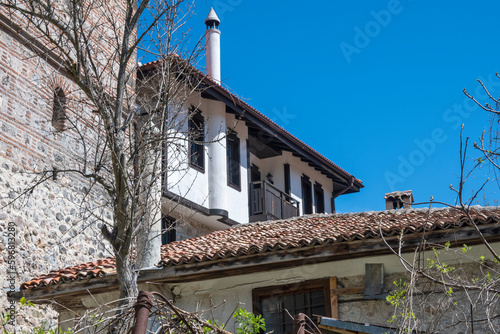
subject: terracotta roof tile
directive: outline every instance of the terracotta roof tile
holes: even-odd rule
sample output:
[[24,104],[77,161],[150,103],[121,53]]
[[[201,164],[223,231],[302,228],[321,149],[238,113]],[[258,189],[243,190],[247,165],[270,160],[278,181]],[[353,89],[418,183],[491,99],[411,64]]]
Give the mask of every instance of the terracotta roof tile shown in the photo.
[[[161,261],[159,265],[164,267],[215,260],[273,251],[380,237],[380,229],[385,236],[416,233],[433,230],[454,228],[467,225],[468,221],[462,211],[452,208],[442,208],[440,209],[415,209],[339,214],[324,214],[304,216],[285,220],[245,224],[230,229],[218,231],[199,237],[175,242],[162,246]],[[113,257],[50,272],[22,284],[20,289],[31,289],[81,279],[100,277],[115,273],[115,262]],[[500,207],[481,208],[476,207],[471,210],[471,216],[477,224],[500,223]]]
[[102,277],[111,272],[115,272],[115,258],[107,258],[58,270],[53,270],[48,274],[42,275],[20,285],[20,289],[32,289],[49,285],[59,284],[65,282],[97,277]]

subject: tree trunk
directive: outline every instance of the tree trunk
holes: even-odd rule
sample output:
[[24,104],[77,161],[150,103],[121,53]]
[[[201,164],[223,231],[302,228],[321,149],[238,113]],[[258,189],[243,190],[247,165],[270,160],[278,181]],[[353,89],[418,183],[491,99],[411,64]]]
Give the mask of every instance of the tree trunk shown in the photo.
[[139,269],[152,267],[158,264],[161,259],[161,174],[162,170],[161,161],[161,147],[155,137],[158,131],[150,118],[143,123],[140,127],[141,135],[146,140],[144,141],[139,137],[139,176],[139,188],[138,205],[136,217],[136,221],[139,225],[137,231],[137,259],[136,263]]
[[133,263],[131,258],[128,254],[124,256],[116,256],[116,262],[117,278],[120,283],[119,287],[120,293],[120,300],[119,307],[127,306],[134,302],[136,298],[138,293],[137,280],[137,274],[133,267]]

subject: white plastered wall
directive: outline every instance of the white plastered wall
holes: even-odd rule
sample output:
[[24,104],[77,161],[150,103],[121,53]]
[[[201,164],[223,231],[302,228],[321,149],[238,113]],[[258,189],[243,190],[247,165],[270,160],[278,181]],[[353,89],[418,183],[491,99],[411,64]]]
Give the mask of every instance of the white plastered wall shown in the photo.
[[249,207],[248,196],[249,192],[248,175],[249,172],[247,166],[247,149],[248,129],[244,121],[236,119],[234,115],[230,114],[226,114],[226,124],[228,128],[235,131],[240,141],[240,191],[230,186],[227,186],[227,195],[229,218],[234,220],[242,224],[248,223],[249,219]]
[[[178,145],[172,145],[168,152],[168,156],[167,160],[176,160],[168,163],[179,167],[174,171],[169,173],[167,180],[168,190],[197,204],[208,207],[208,177],[206,165],[208,157],[206,147],[204,159],[205,163],[205,173],[190,167],[188,161],[189,145],[187,136],[188,132],[188,122],[184,120],[181,133],[177,135],[181,137],[178,141]],[[198,94],[190,98],[186,106],[184,106],[184,112],[187,118],[190,108],[194,107],[199,109],[206,122],[208,116],[206,111],[207,109],[207,101],[203,99]],[[182,150],[177,148],[182,146]]]
[[[188,128],[188,123],[184,122],[183,127],[180,134],[179,145],[172,145],[168,153],[169,159],[173,159],[176,161],[168,163],[180,167],[175,171],[169,173],[168,181],[168,190],[193,202],[203,206],[209,208],[209,174],[208,161],[210,158],[206,144],[204,152],[205,170],[203,172],[189,166],[188,161],[188,142],[187,138]],[[236,132],[240,142],[240,181],[241,185],[239,190],[227,185],[227,181],[223,179],[224,186],[227,196],[229,218],[239,223],[248,223],[249,218],[248,203],[248,182],[247,159],[247,149],[248,129],[243,121],[236,119],[234,115],[226,113],[226,124],[227,128],[232,129]],[[187,114],[190,108],[194,107],[199,109],[205,121],[205,132],[210,131],[211,119],[208,110],[209,106],[206,100],[197,95],[190,98],[189,103],[185,106],[184,111]],[[177,149],[178,146],[184,146],[182,150]],[[225,137],[222,144],[225,146]]]
[[[269,172],[273,175],[274,186],[284,191],[284,164],[290,164],[291,187],[292,197],[300,202],[299,209],[300,215],[303,215],[301,177],[306,174],[310,179],[312,187],[311,191],[314,198],[314,186],[316,182],[320,183],[324,192],[324,203],[326,212],[331,214],[332,180],[327,177],[287,151],[283,151],[282,155],[264,159],[259,159],[250,153],[250,161],[259,167],[263,180]],[[168,183],[170,191],[206,208],[210,208],[209,194],[210,170],[208,166],[210,155],[205,144],[205,172],[200,171],[189,166],[187,156],[188,152],[187,131],[188,122],[184,122],[181,134],[185,136],[179,140],[183,142],[184,149],[180,151],[174,147],[175,151],[169,150],[169,157],[175,157],[176,163],[180,167],[177,172],[169,173]],[[226,113],[226,127],[235,131],[240,141],[240,190],[227,185],[227,180],[222,180],[227,198],[227,209],[230,219],[243,224],[249,222],[248,187],[249,173],[247,159],[247,149],[248,129],[244,122],[236,119],[233,114]],[[190,98],[185,110],[186,116],[191,107],[198,108],[205,120],[205,132],[209,132],[214,125],[210,118],[208,100],[204,99],[198,94]],[[316,208],[313,204],[313,212],[317,213]]]

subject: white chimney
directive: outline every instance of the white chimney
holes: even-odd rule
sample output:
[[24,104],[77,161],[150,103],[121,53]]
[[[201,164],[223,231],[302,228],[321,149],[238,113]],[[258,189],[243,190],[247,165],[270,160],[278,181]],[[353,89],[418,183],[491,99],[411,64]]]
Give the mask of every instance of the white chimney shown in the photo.
[[206,59],[207,75],[211,77],[215,81],[220,84],[221,78],[220,55],[220,36],[221,32],[218,28],[220,21],[218,17],[213,8],[211,8],[209,13],[206,19],[205,18],[206,30],[205,34],[206,40]]

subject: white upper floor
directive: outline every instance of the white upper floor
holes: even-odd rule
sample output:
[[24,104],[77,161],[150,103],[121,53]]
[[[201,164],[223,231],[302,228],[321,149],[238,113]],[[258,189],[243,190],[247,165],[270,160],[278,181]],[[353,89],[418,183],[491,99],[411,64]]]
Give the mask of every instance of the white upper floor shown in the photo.
[[[207,76],[198,70],[194,71],[199,83],[180,108],[181,119],[177,137],[177,143],[166,148],[164,160],[166,170],[163,189],[163,212],[175,218],[193,219],[211,229],[219,229],[234,225],[256,221],[273,220],[314,213],[330,213],[335,211],[335,198],[341,195],[359,191],[363,186],[360,181],[289,133],[222,86],[220,80],[220,42],[219,21],[212,9],[206,21],[207,61]],[[154,62],[141,66],[141,77],[152,76],[159,62]]]

